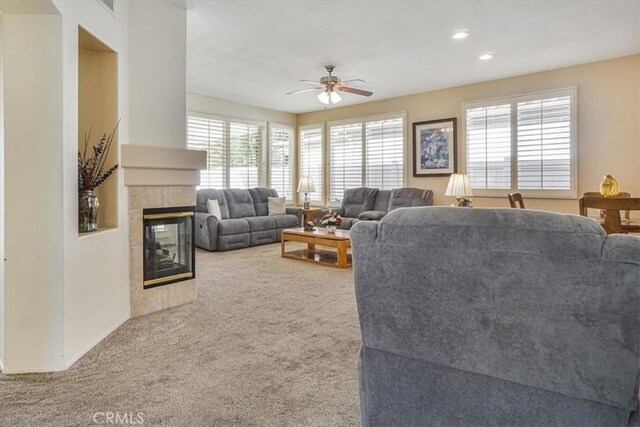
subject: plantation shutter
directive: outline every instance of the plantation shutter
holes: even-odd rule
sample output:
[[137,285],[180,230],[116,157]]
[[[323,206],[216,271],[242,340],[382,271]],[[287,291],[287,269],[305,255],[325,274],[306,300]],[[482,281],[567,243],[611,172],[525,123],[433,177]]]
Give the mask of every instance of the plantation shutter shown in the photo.
[[401,117],[393,119],[367,122],[365,126],[366,154],[366,161],[365,165],[366,177],[365,181],[367,186],[387,190],[398,188],[403,186],[403,179],[404,157],[403,149],[404,141],[404,121]]
[[309,194],[311,202],[323,203],[323,178],[324,172],[323,163],[323,131],[322,127],[313,127],[315,128],[301,129],[299,133],[299,177],[309,176],[313,179],[314,183],[315,192]]
[[571,96],[549,98],[518,102],[517,106],[517,188],[524,190],[530,189],[539,190],[571,190]]
[[279,197],[286,197],[287,200],[292,200],[293,196],[291,169],[292,164],[291,161],[292,135],[290,129],[286,128],[271,126],[269,134],[269,145],[270,151],[269,155],[270,163],[269,186],[278,192]]
[[260,151],[262,136],[262,127],[254,124],[242,123],[230,121],[229,126],[229,154],[230,160],[229,183],[230,188],[246,188],[257,187],[259,184],[259,173]]
[[330,150],[330,202],[337,202],[342,200],[344,192],[347,189],[359,187],[363,185],[363,163],[362,158],[363,152],[362,127],[362,123],[333,126],[330,127],[329,152]]
[[226,144],[226,121],[222,120],[215,120],[197,117],[188,116],[188,125],[187,148],[194,150],[203,150],[207,152],[207,169],[200,172],[201,176],[200,186],[197,188],[227,188],[226,181],[227,155]]
[[467,171],[472,189],[511,189],[511,103],[466,109],[467,161]]

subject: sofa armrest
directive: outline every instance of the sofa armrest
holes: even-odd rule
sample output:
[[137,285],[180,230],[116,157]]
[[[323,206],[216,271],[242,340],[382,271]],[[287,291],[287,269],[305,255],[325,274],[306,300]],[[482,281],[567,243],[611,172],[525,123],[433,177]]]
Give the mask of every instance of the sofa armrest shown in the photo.
[[198,247],[212,251],[217,250],[218,220],[216,217],[207,213],[195,212],[195,243]]
[[302,224],[303,216],[303,210],[302,208],[288,207],[286,209],[286,214],[296,215],[298,219],[299,224]]

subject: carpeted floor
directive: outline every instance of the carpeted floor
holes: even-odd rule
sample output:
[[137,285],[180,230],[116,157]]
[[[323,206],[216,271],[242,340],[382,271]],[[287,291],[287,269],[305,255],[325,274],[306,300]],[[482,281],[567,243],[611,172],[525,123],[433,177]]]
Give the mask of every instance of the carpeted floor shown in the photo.
[[357,373],[357,354],[360,340],[351,269],[339,270],[279,257],[279,244],[221,253],[197,252],[198,302],[129,320],[64,373],[0,376],[0,425],[92,425],[95,412],[142,413],[146,425],[265,425],[343,426],[359,424]]

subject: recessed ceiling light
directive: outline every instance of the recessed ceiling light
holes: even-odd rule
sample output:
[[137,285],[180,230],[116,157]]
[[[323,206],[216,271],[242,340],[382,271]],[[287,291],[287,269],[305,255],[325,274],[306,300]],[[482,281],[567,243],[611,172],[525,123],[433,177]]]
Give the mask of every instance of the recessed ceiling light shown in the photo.
[[469,35],[470,35],[468,31],[459,31],[452,35],[452,38],[455,39],[463,39],[469,37]]
[[483,60],[489,60],[493,58],[493,55],[491,54],[484,54],[478,57],[480,58],[478,59]]

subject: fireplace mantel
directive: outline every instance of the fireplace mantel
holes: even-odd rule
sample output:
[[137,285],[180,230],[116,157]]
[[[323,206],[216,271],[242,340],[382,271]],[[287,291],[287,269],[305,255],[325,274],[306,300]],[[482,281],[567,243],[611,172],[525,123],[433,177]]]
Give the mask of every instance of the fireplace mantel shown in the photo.
[[121,164],[124,171],[124,181],[126,186],[198,186],[200,179],[200,170],[206,169],[206,152],[202,151],[172,148],[139,145],[123,144],[121,148]]

